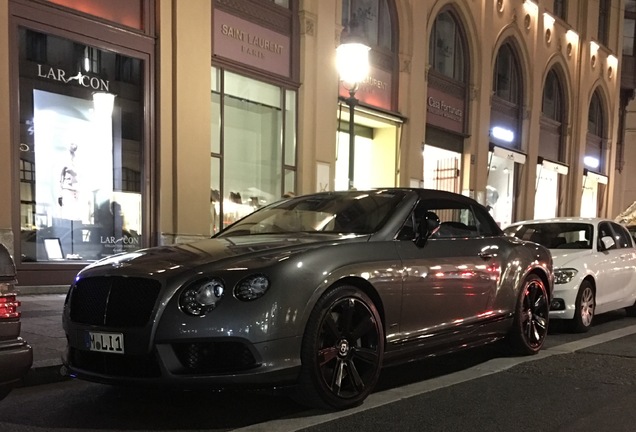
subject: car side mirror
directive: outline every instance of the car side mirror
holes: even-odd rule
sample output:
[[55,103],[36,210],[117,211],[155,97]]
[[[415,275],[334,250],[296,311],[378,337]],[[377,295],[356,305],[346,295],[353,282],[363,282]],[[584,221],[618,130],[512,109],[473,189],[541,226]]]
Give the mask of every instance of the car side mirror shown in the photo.
[[440,226],[440,222],[436,215],[426,212],[428,213],[418,219],[416,237],[415,235],[414,241],[415,245],[419,248],[423,247],[426,243],[429,237],[434,234],[438,230]]
[[614,240],[611,236],[605,236],[601,238],[601,247],[602,245],[601,251],[609,250],[613,248],[616,244]]

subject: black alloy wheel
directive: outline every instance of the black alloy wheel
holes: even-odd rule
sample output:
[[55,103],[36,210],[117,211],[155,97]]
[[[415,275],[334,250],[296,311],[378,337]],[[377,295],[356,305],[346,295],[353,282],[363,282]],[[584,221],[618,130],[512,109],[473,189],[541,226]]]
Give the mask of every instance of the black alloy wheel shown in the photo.
[[518,300],[513,329],[511,335],[511,341],[516,352],[520,354],[527,355],[535,354],[541,350],[548,332],[549,314],[549,301],[547,291],[541,278],[536,275],[531,274],[524,280],[520,296]]
[[359,289],[349,286],[340,286],[329,291],[319,299],[309,319],[303,340],[302,353],[302,366],[297,399],[302,403],[312,406],[331,409],[345,409],[361,404],[374,388],[381,370],[384,350],[384,333],[379,313],[370,298]]

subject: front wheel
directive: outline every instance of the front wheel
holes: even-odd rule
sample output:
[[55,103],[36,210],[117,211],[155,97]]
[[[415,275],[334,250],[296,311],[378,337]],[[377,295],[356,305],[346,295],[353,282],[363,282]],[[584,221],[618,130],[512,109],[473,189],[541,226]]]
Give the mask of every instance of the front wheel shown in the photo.
[[587,332],[591,326],[594,317],[595,309],[595,295],[593,287],[589,281],[585,280],[580,285],[575,302],[575,315],[571,322],[572,331],[579,333]]
[[296,399],[303,404],[321,408],[344,409],[360,405],[373,389],[378,379],[382,365],[384,349],[384,335],[382,323],[376,307],[368,296],[359,289],[351,286],[339,286],[329,291],[318,300],[311,314],[303,337],[301,357],[302,363],[299,385],[296,391]]
[[515,353],[526,355],[536,354],[542,347],[548,331],[549,315],[549,301],[547,291],[543,282],[538,276],[533,274],[526,277],[523,283],[520,295],[518,299],[517,304],[513,327],[510,334],[510,341],[513,347]]

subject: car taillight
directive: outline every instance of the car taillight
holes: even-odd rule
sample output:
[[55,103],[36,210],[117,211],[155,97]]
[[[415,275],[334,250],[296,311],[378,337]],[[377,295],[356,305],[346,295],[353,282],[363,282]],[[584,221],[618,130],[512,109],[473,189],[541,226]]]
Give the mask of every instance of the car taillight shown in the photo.
[[20,318],[21,314],[19,310],[20,302],[16,298],[16,294],[5,294],[0,296],[0,319]]

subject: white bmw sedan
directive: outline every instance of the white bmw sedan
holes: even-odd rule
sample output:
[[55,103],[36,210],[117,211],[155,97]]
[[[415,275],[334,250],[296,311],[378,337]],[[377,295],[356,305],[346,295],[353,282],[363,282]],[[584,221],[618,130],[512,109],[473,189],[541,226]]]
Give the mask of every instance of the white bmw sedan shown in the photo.
[[549,318],[570,320],[572,330],[576,332],[586,332],[592,324],[595,315],[626,307],[629,315],[636,316],[636,251],[634,240],[625,227],[607,219],[562,217],[551,219],[523,221],[513,224],[505,229],[506,234],[541,244],[549,249],[553,257],[555,278],[554,295],[551,303]]

